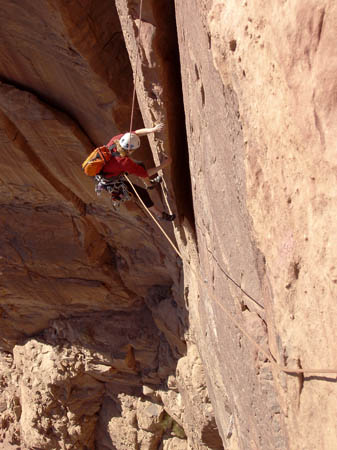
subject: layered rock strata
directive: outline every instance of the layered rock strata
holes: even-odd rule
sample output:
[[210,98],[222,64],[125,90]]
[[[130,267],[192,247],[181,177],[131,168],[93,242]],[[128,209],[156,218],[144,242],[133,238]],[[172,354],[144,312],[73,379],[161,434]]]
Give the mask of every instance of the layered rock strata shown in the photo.
[[[185,354],[184,334],[187,324],[179,277],[180,267],[176,257],[152,226],[139,206],[122,207],[118,212],[112,210],[108,197],[96,198],[93,181],[83,175],[80,164],[94,146],[102,144],[118,131],[128,128],[132,89],[132,73],[116,10],[111,2],[61,2],[35,3],[33,9],[21,2],[8,2],[1,11],[1,59],[6,62],[1,73],[0,104],[1,141],[4,158],[1,173],[1,345],[3,353],[1,396],[2,445],[11,448],[105,448],[98,437],[104,433],[111,449],[118,438],[104,426],[111,420],[109,389],[122,393],[126,386],[135,386],[130,394],[135,405],[139,397],[143,399],[142,386],[147,385],[153,390],[165,388],[168,376],[174,376],[177,359]],[[152,437],[148,430],[148,446],[166,439],[168,447],[176,438],[172,431],[173,418]],[[145,142],[142,159],[154,164]],[[141,427],[136,426],[136,446],[143,440]],[[134,121],[136,127],[143,126],[136,106]],[[163,309],[172,318],[163,322]],[[123,400],[115,400],[118,409]],[[156,404],[163,408],[159,397]]]

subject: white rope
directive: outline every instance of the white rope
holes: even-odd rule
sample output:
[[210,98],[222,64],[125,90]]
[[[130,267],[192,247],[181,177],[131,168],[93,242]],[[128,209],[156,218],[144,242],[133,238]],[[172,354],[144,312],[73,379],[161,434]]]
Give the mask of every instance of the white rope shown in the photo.
[[133,91],[132,102],[131,114],[129,132],[131,137],[134,113],[135,98],[136,92],[136,86],[138,70],[139,50],[139,46],[141,33],[142,21],[142,16],[143,0],[141,0],[140,4],[139,19],[139,24],[138,35],[136,43],[136,54],[135,75],[134,87]]

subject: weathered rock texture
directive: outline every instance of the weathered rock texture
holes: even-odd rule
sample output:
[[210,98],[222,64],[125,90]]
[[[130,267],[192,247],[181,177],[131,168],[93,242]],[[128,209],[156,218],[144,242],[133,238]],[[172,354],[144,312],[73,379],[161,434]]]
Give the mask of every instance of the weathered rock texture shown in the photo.
[[[316,375],[292,376],[270,370],[269,364],[258,356],[230,321],[225,320],[219,303],[232,312],[234,318],[259,342],[269,347],[276,360],[289,367],[336,368],[334,302],[336,292],[335,271],[336,247],[335,243],[336,221],[332,219],[336,210],[335,186],[336,170],[335,80],[333,75],[336,63],[333,41],[336,7],[330,2],[277,2],[271,5],[261,1],[246,2],[200,1],[176,2],[176,9],[193,193],[201,273],[208,283],[198,290],[201,296],[196,313],[199,333],[197,341],[210,378],[208,384],[225,446],[236,448],[333,448],[336,444],[336,390],[333,377]],[[233,432],[228,433],[231,423],[226,413],[234,418]]]
[[[336,236],[336,85],[335,28],[337,8],[331,1],[238,2],[231,0],[143,0],[142,23],[139,22],[139,0],[27,1],[3,0],[0,16],[0,132],[2,159],[0,174],[0,331],[0,447],[11,449],[139,449],[143,450],[298,449],[331,449],[336,447],[336,379],[322,374],[288,375],[279,371],[251,343],[236,324],[272,354],[275,360],[290,367],[337,368],[335,349]],[[154,193],[155,203],[177,213],[175,227],[163,225],[183,256],[182,262],[138,205],[132,202],[114,213],[107,197],[96,198],[92,181],[81,173],[81,162],[94,146],[104,144],[114,133],[129,129],[134,78],[138,96],[132,128],[165,121],[163,133],[150,136],[136,156],[149,166],[169,155],[174,161],[165,171],[163,189]]]
[[232,87],[223,83],[214,65],[212,51],[212,43],[207,23],[207,17],[200,4],[196,8],[191,2],[177,3],[177,24],[181,54],[181,65],[190,155],[190,161],[200,265],[197,260],[193,261],[194,272],[187,270],[193,304],[192,313],[196,336],[205,365],[209,388],[222,438],[226,446],[245,448],[285,448],[286,440],[276,392],[272,380],[269,363],[259,356],[234,325],[223,313],[220,306],[225,307],[237,322],[261,343],[266,343],[266,335],[261,284],[263,273],[263,260],[254,242],[246,201],[244,161],[244,141],[237,97]]
[[[336,305],[334,299],[336,295],[336,222],[334,218],[337,204],[335,192],[336,178],[336,80],[335,75],[337,60],[333,43],[337,10],[335,4],[329,1],[309,2],[277,2],[270,5],[260,1],[247,2],[238,8],[236,2],[215,1],[208,17],[210,28],[213,58],[224,85],[231,85],[237,94],[246,148],[247,200],[248,209],[253,221],[254,233],[259,248],[264,254],[269,285],[264,297],[271,350],[277,360],[292,367],[337,369],[337,355],[333,345],[336,338]],[[303,377],[293,377],[275,374],[282,409],[285,419],[291,448],[332,448],[336,446],[336,389],[333,378],[307,375]]]
[[[4,352],[1,393],[2,445],[24,448],[114,448],[114,434],[107,432],[112,416],[108,394],[112,388],[122,393],[125,386],[132,386],[134,402],[143,397],[142,385],[165,389],[168,376],[174,377],[177,359],[185,354],[185,333],[187,322],[176,255],[153,228],[145,213],[136,205],[113,212],[107,198],[95,198],[93,182],[81,173],[81,163],[93,146],[104,143],[118,130],[128,129],[132,90],[132,73],[116,10],[112,2],[89,2],[38,2],[32,7],[22,2],[8,2],[2,5],[0,50],[2,63],[0,91],[0,124],[3,161],[1,171],[1,348]],[[168,426],[155,436],[158,441],[174,439]],[[137,107],[133,123],[137,128],[143,124]],[[148,163],[153,159],[145,144],[142,158]],[[139,436],[134,443],[153,439],[150,430],[146,438]],[[99,435],[107,433],[107,443],[100,443]],[[163,310],[172,319],[163,321]],[[164,408],[159,397],[157,403]]]

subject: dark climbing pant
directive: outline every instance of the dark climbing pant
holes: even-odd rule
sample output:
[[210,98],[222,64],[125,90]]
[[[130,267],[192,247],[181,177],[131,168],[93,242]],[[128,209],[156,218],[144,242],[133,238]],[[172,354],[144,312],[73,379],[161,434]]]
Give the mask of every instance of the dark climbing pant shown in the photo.
[[[147,190],[134,184],[133,185],[134,187],[137,192],[147,208],[149,208],[153,206],[154,205],[149,195]],[[124,180],[124,182],[127,187],[128,191],[134,195],[136,198],[136,196],[132,187],[128,181]]]

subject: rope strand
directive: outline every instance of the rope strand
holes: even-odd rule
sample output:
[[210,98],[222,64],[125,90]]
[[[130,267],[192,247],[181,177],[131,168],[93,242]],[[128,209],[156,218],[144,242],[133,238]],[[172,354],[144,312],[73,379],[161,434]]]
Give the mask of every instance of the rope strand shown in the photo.
[[138,70],[139,50],[139,46],[141,33],[142,21],[142,16],[143,0],[141,0],[140,4],[139,19],[139,26],[138,35],[136,43],[136,56],[135,75],[134,86],[132,99],[132,103],[131,114],[129,132],[131,137],[134,113],[135,98],[136,92],[136,85]]

